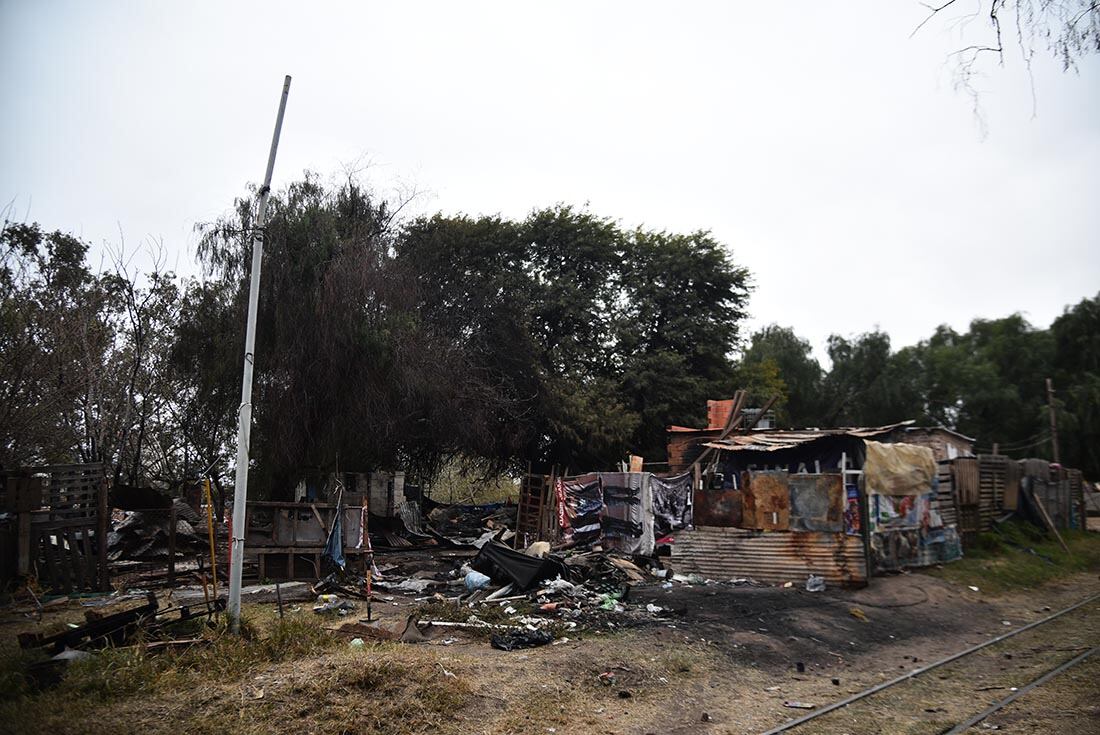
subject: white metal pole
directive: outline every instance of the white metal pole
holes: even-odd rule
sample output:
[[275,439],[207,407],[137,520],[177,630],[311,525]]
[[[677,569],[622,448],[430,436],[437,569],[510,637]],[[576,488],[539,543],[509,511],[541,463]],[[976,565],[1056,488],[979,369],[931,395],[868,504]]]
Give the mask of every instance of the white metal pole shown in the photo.
[[251,397],[253,381],[255,338],[264,235],[273,169],[291,81],[288,74],[285,78],[263,183],[259,198],[256,220],[253,226],[252,257],[242,384],[242,394],[239,417],[233,515],[232,516],[231,562],[227,611],[232,632],[239,633],[241,589],[244,549],[245,523],[251,420]]

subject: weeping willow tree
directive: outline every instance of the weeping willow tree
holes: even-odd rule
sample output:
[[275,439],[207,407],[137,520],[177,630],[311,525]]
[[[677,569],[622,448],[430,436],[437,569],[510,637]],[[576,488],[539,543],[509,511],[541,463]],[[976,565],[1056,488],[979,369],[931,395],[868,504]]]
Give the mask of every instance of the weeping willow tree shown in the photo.
[[[472,366],[453,341],[416,315],[416,280],[394,256],[395,209],[354,181],[329,189],[310,174],[271,199],[271,215],[266,228],[258,321],[252,450],[258,487],[269,495],[284,495],[308,470],[358,470],[394,468],[431,475],[457,452],[503,460],[519,452],[506,436],[493,431],[508,403]],[[257,197],[240,198],[232,215],[201,228],[199,255],[207,269],[211,288],[223,287],[232,293],[222,311],[203,315],[216,327],[231,323],[236,329],[215,334],[191,325],[194,348],[210,349],[212,336],[222,356],[242,343],[252,225]],[[223,370],[224,362],[192,360],[197,371],[218,371],[219,392],[210,394],[211,414],[234,417],[232,380],[239,381],[241,356],[237,354],[232,370]]]
[[[982,120],[979,89],[976,83],[991,65],[1004,66],[1006,54],[1011,52],[1019,55],[1030,77],[1033,62],[1040,56],[1050,57],[1060,65],[1063,71],[1077,71],[1080,60],[1087,56],[1100,52],[1100,3],[1090,0],[970,0],[964,3],[957,0],[941,0],[933,3],[921,3],[929,12],[913,31],[914,35],[932,21],[939,18],[951,30],[959,30],[962,44],[950,54],[949,62],[952,69],[955,89],[969,97],[979,124]],[[1033,101],[1035,96],[1032,81]]]

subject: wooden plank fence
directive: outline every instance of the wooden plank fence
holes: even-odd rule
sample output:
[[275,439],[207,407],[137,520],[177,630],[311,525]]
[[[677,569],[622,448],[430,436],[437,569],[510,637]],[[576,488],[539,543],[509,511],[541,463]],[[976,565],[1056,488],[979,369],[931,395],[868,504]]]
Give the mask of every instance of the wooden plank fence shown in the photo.
[[107,559],[107,535],[109,524],[106,479],[102,463],[38,467],[27,470],[33,475],[41,477],[43,482],[41,507],[28,511],[30,521],[28,525],[31,572],[43,588],[52,593],[69,593],[91,591],[108,591],[110,587]]

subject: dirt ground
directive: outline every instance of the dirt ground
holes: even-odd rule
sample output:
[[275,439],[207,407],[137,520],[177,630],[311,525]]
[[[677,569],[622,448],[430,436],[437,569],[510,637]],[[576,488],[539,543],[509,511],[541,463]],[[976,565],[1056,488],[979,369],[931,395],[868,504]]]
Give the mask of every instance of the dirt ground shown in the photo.
[[[122,732],[139,727],[150,732],[213,732],[231,723],[241,732],[264,732],[288,718],[303,732],[573,733],[757,733],[805,713],[783,702],[823,705],[1029,622],[1100,591],[1100,578],[1084,573],[1034,590],[994,596],[924,574],[883,577],[865,590],[809,593],[801,589],[720,585],[634,588],[630,603],[652,602],[672,611],[648,626],[625,629],[610,627],[540,648],[509,652],[492,649],[484,638],[453,628],[436,628],[427,643],[353,649],[341,641],[337,650],[250,668],[243,676],[186,678],[184,689],[163,686],[141,695],[87,705],[82,723],[62,719],[45,708],[21,710],[0,725],[0,732]],[[821,722],[798,732],[933,732],[953,713],[947,700],[998,699],[1004,689],[963,673],[937,679],[944,691],[922,691],[883,707],[846,710],[841,722]],[[1006,732],[1100,732],[1095,682],[1096,660],[1028,695],[990,721]],[[1100,644],[1099,600],[1066,617],[1065,624],[1044,634],[1023,633],[1020,644],[1046,654],[1032,661],[1033,669],[1073,655],[1055,650]],[[375,606],[376,615],[395,622],[408,612],[410,599],[396,596]],[[386,718],[370,719],[380,696],[389,697]],[[315,621],[307,603],[290,614]],[[0,626],[0,635],[9,636],[26,623]],[[272,615],[271,605],[252,613]]]

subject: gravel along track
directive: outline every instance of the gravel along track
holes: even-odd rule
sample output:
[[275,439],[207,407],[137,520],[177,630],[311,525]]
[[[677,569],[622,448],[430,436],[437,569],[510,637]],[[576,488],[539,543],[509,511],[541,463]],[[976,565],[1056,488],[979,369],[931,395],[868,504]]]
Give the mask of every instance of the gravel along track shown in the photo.
[[[1063,672],[1053,673],[1067,663],[1069,672],[1076,665],[1099,658],[1091,655],[1100,643],[1100,594],[1039,621],[1011,637],[999,636],[941,665],[932,664],[853,696],[857,700],[831,711],[826,707],[768,731],[768,735],[785,732],[836,735],[875,732],[903,733],[915,735],[965,732],[954,728],[970,723],[980,727],[973,719],[980,714],[992,715],[995,705],[1009,705],[1017,693],[1021,695],[1052,685]],[[1018,731],[1028,732],[1025,724]],[[1014,631],[1006,627],[1007,635]]]

